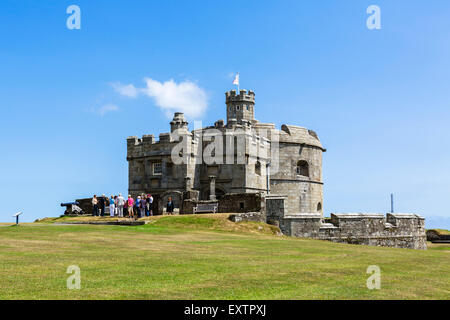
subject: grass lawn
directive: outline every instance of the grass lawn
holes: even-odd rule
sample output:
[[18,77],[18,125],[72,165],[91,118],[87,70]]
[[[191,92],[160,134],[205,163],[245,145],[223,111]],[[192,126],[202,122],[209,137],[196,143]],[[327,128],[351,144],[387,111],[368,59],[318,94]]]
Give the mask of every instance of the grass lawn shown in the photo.
[[[70,222],[75,218],[47,219],[34,224],[0,227],[0,299],[450,299],[450,245],[431,245],[427,251],[336,244],[322,241],[291,238],[277,235],[274,227],[256,223],[246,223],[234,224],[226,219],[227,215],[175,216],[150,218],[148,224],[141,226],[57,225],[53,222]],[[68,290],[65,283],[69,275],[65,272],[70,264],[81,267],[81,290]],[[366,281],[369,276],[366,271],[371,264],[381,267],[381,290],[367,290]]]

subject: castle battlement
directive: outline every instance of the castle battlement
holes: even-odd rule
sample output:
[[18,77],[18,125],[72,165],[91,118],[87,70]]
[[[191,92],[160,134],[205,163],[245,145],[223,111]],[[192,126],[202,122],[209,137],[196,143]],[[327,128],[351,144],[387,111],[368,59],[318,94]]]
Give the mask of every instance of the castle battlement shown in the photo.
[[226,92],[226,103],[233,102],[239,102],[243,101],[248,102],[255,102],[255,93],[251,90],[240,89],[239,94],[237,94],[236,90],[233,90]]

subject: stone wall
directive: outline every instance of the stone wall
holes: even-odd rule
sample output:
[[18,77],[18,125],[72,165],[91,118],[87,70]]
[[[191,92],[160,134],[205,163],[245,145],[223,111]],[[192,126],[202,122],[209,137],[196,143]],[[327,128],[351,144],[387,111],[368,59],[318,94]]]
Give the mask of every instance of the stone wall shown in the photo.
[[285,203],[286,197],[282,196],[270,196],[266,195],[265,200],[265,207],[266,219],[267,223],[272,224],[278,226],[281,220],[284,216],[285,208]]
[[199,200],[191,199],[185,199],[183,202],[182,209],[181,207],[180,214],[194,214],[194,207],[197,205],[198,201]]
[[320,213],[305,213],[287,214],[283,204],[284,200],[281,196],[272,196],[266,198],[266,206],[267,222],[278,225],[283,234],[291,236],[324,240],[341,243],[358,244],[376,246],[382,246],[415,249],[426,249],[425,219],[415,214],[392,214],[388,213],[386,217],[382,214],[375,213],[371,214],[353,213],[337,213],[331,215],[331,223],[325,223]]
[[261,210],[262,197],[261,194],[251,193],[240,193],[236,194],[226,194],[217,200],[199,200],[198,196],[193,198],[184,198],[183,203],[181,210],[180,209],[181,214],[194,214],[194,207],[199,204],[218,203],[218,213],[239,213],[256,212],[260,212]]
[[255,193],[242,193],[240,194],[227,194],[222,197],[219,201],[219,213],[233,213],[256,212],[261,212],[261,194]]
[[430,241],[434,243],[450,243],[450,234],[442,234],[440,231],[436,230],[427,230],[426,234],[427,238],[427,241]]
[[246,213],[239,213],[231,215],[230,215],[229,219],[234,222],[238,223],[239,222],[247,221],[258,222],[265,222],[264,216],[260,213],[262,212],[250,212]]

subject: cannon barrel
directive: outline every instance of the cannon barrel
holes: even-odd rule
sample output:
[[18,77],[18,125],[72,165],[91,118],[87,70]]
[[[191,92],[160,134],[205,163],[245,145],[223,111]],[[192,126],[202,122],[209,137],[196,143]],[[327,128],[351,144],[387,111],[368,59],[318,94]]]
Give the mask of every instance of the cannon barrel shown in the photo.
[[65,203],[61,203],[61,207],[67,207],[71,205],[79,205],[79,202],[75,201],[76,202]]

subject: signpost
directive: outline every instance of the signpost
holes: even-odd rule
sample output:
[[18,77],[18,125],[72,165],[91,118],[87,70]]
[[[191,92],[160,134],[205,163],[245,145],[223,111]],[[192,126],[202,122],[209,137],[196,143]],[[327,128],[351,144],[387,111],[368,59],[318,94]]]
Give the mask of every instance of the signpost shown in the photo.
[[16,217],[16,225],[19,225],[19,216],[24,212],[19,212],[14,215],[12,216],[15,217]]
[[394,213],[394,196],[391,192],[391,213]]

